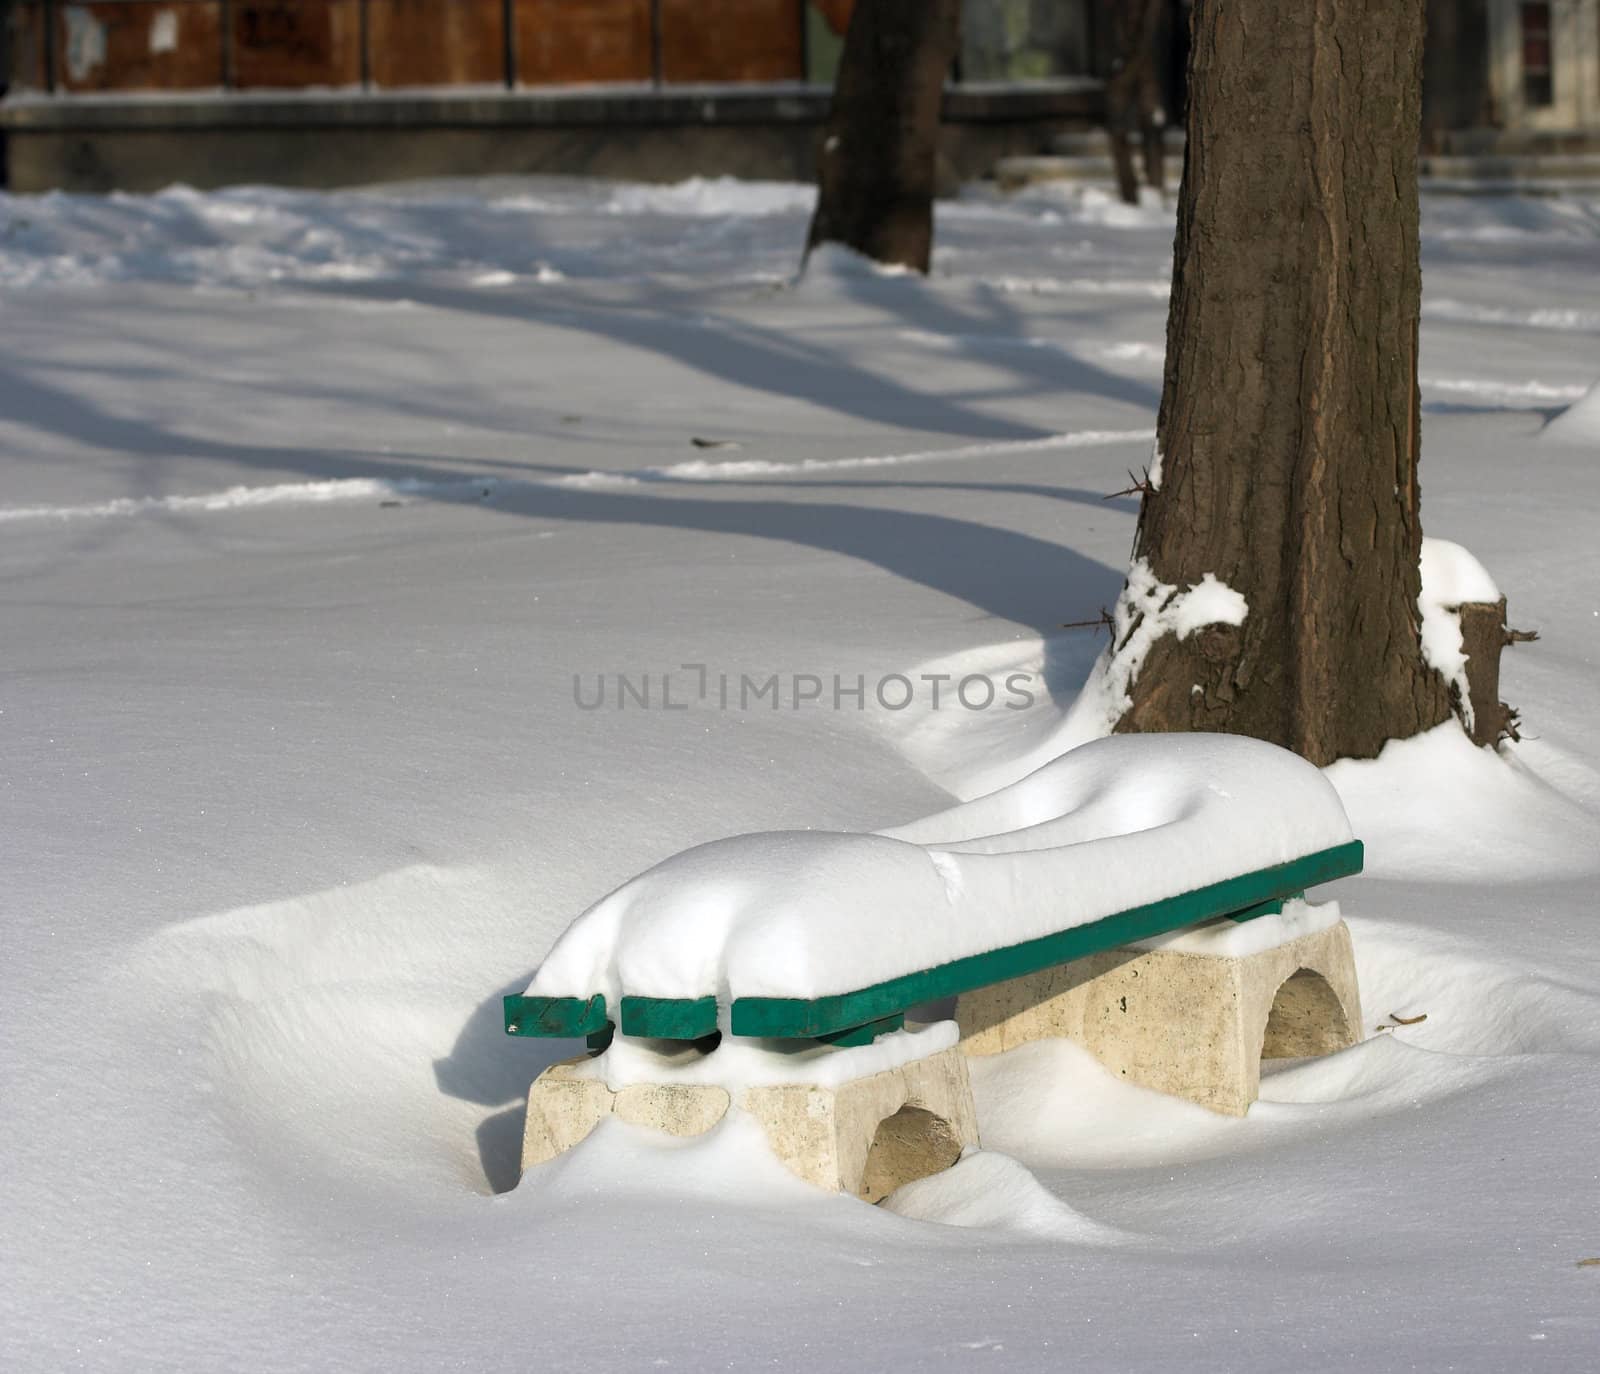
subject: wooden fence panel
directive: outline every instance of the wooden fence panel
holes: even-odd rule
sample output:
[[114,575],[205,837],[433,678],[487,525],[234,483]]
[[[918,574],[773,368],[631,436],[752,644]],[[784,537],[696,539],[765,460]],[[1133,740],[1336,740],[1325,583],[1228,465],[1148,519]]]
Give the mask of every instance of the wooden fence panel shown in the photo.
[[503,7],[500,0],[369,0],[369,40],[371,80],[380,87],[496,83],[504,80]]
[[336,87],[357,85],[361,77],[359,0],[233,0],[231,41],[234,84],[242,88],[273,88],[318,86]]
[[661,0],[662,75],[667,82],[736,82],[800,80],[804,77],[804,47],[802,35],[804,0]]
[[601,82],[646,82],[652,78],[651,18],[649,0],[519,0],[516,10],[516,36],[519,80],[528,85]]
[[221,7],[217,0],[125,0],[121,3],[81,3],[55,6],[55,73],[57,88],[69,92],[211,88],[221,84]]
[[[228,82],[240,88],[353,87],[363,80],[361,0],[83,0],[53,8],[56,87],[67,92],[209,88]],[[833,44],[848,18],[852,0],[614,0],[515,0],[512,5],[517,79],[528,86],[651,81],[657,70],[666,83],[783,81],[806,79],[806,26]],[[499,84],[506,72],[503,0],[367,0],[367,76],[375,87]],[[12,6],[12,82],[23,89],[45,86],[43,0],[20,0]]]
[[46,84],[44,57],[44,13],[40,0],[24,0],[12,8],[10,19],[8,71],[4,75],[11,86],[19,90],[42,90]]

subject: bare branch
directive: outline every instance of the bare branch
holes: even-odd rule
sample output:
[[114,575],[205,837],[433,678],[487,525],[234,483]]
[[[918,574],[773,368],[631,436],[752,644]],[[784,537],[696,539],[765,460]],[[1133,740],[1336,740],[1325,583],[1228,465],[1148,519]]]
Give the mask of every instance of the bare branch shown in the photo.
[[1142,496],[1147,495],[1152,489],[1149,482],[1149,472],[1146,467],[1143,478],[1136,478],[1130,469],[1126,472],[1131,486],[1125,489],[1108,494],[1101,499],[1108,500],[1136,494]]

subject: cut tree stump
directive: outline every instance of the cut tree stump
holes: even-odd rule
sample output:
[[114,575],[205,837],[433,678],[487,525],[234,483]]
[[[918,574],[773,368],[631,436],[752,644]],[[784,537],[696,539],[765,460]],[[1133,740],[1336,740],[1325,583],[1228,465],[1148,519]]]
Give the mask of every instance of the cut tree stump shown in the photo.
[[1503,649],[1511,644],[1536,640],[1537,632],[1510,630],[1506,624],[1507,601],[1503,596],[1496,602],[1463,603],[1458,609],[1463,651],[1467,655],[1466,671],[1470,710],[1469,734],[1476,745],[1493,746],[1506,737],[1517,739],[1517,712],[1500,699],[1500,657]]

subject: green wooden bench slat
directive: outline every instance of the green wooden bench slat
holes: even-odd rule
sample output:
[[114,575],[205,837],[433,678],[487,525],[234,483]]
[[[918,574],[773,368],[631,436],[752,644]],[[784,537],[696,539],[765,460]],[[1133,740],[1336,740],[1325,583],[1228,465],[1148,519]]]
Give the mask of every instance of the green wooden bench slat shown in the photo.
[[902,1029],[905,1021],[904,1013],[900,1012],[876,1022],[816,1037],[820,1041],[836,1047],[845,1048],[872,1044],[878,1036]]
[[604,994],[596,994],[588,998],[509,995],[503,998],[505,1031],[508,1035],[535,1037],[579,1037],[599,1033],[609,1024]]
[[695,1040],[714,1033],[717,1029],[717,1004],[714,996],[708,995],[695,999],[676,999],[624,995],[621,1000],[620,1027],[622,1033],[630,1036],[684,1040]]
[[876,1022],[919,1003],[941,999],[1066,963],[1089,954],[1174,930],[1229,912],[1241,911],[1362,870],[1363,845],[1353,841],[1279,865],[1245,874],[1033,940],[957,960],[848,993],[812,999],[745,997],[732,1002],[731,1032],[741,1037],[816,1038]]
[[1304,899],[1304,892],[1297,892],[1280,897],[1276,897],[1241,910],[1228,913],[1226,919],[1236,923],[1244,923],[1264,916],[1281,914],[1286,901]]

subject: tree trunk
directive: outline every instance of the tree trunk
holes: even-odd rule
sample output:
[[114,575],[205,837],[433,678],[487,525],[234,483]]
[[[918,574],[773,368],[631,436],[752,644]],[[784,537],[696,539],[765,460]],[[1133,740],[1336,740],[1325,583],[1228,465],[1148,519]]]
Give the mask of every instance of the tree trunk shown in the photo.
[[[1423,0],[1195,0],[1187,128],[1156,469],[1140,513],[1133,568],[1160,583],[1157,601],[1125,591],[1110,663],[1132,679],[1119,731],[1210,730],[1253,735],[1291,748],[1316,763],[1375,755],[1386,741],[1432,727],[1450,714],[1446,685],[1421,657],[1418,624],[1420,528],[1417,468],[1420,434],[1416,365],[1420,292],[1417,168]],[[1183,622],[1141,647],[1135,627],[1209,573],[1242,595],[1248,607],[1241,624]]]
[[805,253],[825,242],[839,242],[879,262],[929,270],[940,112],[944,83],[958,46],[960,0],[858,0],[849,24],[819,158],[819,194]]
[[1147,183],[1159,191],[1164,191],[1163,150],[1162,142],[1164,118],[1155,68],[1155,37],[1162,10],[1162,0],[1127,0],[1115,8],[1113,16],[1118,54],[1105,90],[1106,117],[1119,193],[1124,203],[1139,204],[1138,183],[1134,168],[1131,141],[1137,135],[1141,142]]

